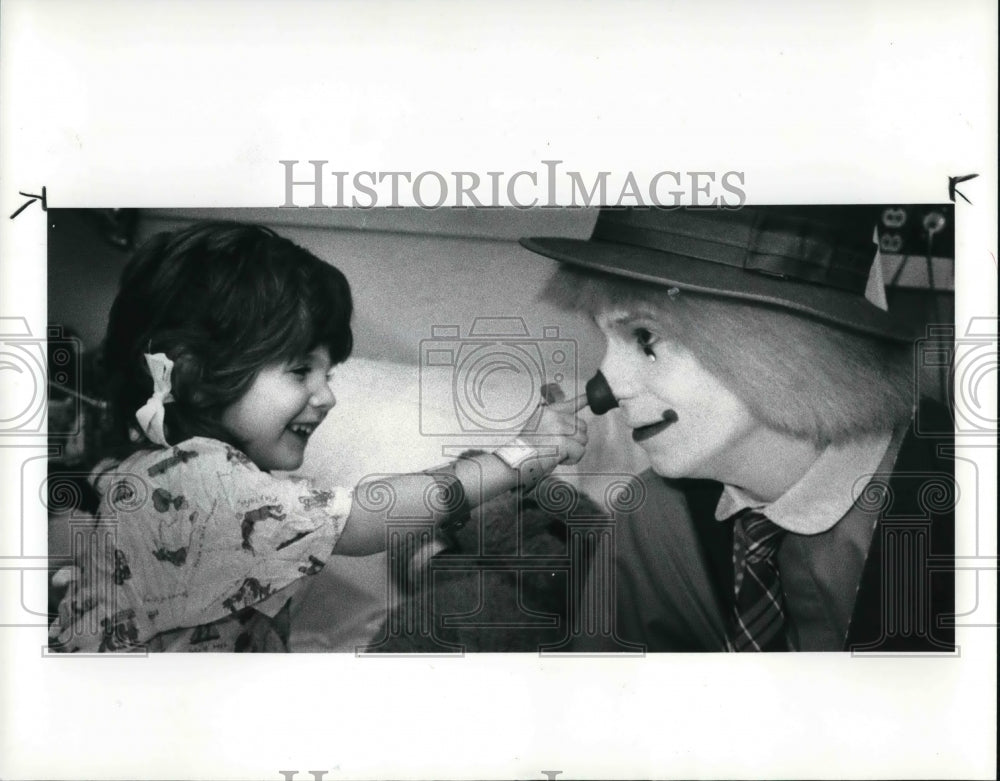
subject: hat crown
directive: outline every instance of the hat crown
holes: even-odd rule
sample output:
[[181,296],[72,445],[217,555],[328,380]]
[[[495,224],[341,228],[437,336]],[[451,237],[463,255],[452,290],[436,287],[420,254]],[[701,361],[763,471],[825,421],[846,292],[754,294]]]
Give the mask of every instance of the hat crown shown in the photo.
[[601,210],[590,239],[538,237],[521,239],[522,246],[541,255],[601,274],[619,276],[685,292],[723,297],[763,306],[780,308],[852,331],[899,342],[909,342],[916,336],[911,326],[865,296],[871,280],[877,280],[875,231],[880,211],[876,206],[745,206],[741,208],[695,207],[606,207]]
[[874,239],[875,218],[869,207],[832,206],[757,207],[747,206],[739,209],[630,207],[601,209],[591,240],[639,247],[780,278],[830,287],[863,296],[876,254]]

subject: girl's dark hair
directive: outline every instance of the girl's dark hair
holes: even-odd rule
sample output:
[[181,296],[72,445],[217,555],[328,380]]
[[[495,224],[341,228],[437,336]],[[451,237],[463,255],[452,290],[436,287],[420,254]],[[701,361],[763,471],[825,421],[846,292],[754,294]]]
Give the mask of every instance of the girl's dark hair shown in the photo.
[[126,449],[149,445],[133,444],[137,428],[134,414],[152,394],[152,382],[143,354],[163,352],[174,362],[171,394],[175,400],[165,406],[165,434],[171,444],[197,435],[227,440],[219,420],[224,409],[243,396],[265,365],[302,356],[319,346],[326,347],[334,364],[344,361],[352,351],[353,339],[350,324],[353,306],[349,284],[340,270],[265,227],[212,221],[153,236],[137,250],[122,273],[119,291],[110,313],[103,355],[117,443]]

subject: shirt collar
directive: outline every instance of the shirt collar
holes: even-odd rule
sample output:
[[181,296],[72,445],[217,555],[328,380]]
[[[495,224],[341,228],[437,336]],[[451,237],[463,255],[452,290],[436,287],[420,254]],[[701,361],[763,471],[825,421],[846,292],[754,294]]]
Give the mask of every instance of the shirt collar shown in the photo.
[[860,478],[867,478],[877,471],[892,439],[892,432],[888,431],[839,445],[828,445],[805,474],[779,498],[768,504],[736,486],[725,485],[716,510],[716,520],[723,520],[744,509],[750,508],[761,512],[777,525],[793,533],[810,535],[828,531],[850,509],[867,479],[859,484]]

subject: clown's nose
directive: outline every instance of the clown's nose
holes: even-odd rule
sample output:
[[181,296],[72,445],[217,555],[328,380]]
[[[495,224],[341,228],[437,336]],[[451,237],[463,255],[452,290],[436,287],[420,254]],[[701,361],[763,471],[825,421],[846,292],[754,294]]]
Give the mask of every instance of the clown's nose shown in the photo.
[[602,415],[612,409],[618,407],[618,403],[602,372],[598,371],[587,383],[585,387],[589,407],[594,414]]

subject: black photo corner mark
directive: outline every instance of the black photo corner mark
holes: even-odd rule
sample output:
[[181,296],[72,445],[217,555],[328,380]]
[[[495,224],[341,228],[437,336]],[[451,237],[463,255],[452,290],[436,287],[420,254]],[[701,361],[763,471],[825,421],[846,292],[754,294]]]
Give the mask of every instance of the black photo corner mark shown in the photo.
[[47,191],[45,186],[42,186],[40,195],[27,193],[19,190],[20,195],[30,199],[20,206],[15,212],[10,215],[10,219],[14,219],[29,206],[36,201],[40,201],[41,207],[43,211],[47,211]]
[[966,175],[958,176],[949,176],[949,181],[948,188],[950,201],[954,203],[956,194],[972,206],[972,203],[964,194],[957,190],[957,185],[978,177],[978,172]]

